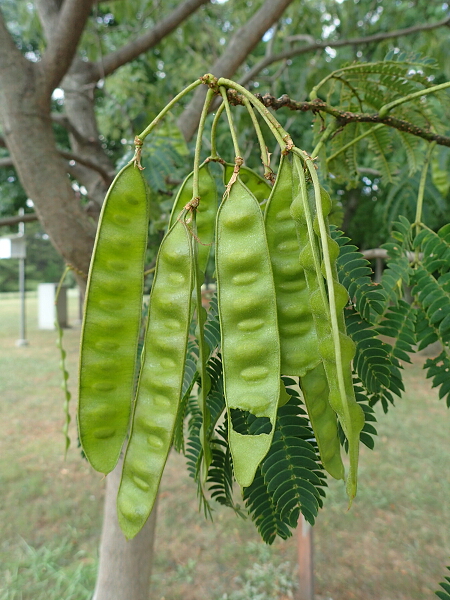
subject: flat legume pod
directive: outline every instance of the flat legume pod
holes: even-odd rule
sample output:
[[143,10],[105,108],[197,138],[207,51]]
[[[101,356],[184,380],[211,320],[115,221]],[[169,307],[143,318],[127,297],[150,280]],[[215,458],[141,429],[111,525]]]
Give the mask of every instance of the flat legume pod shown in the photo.
[[[352,363],[355,353],[355,342],[347,335],[343,310],[348,300],[348,295],[344,287],[339,283],[338,278],[336,261],[339,254],[339,246],[330,236],[328,224],[326,217],[331,207],[330,201],[328,212],[318,209],[322,204],[323,195],[314,166],[309,161],[308,166],[313,184],[315,196],[317,223],[320,233],[320,242],[323,259],[321,267],[321,271],[326,279],[330,311],[331,333],[330,338],[319,339],[319,350],[321,354],[330,389],[329,401],[332,408],[337,414],[348,443],[348,451],[350,463],[346,485],[347,493],[351,502],[357,492],[357,475],[359,454],[360,434],[365,422],[364,413],[361,407],[356,401],[353,384],[352,369]],[[330,356],[329,349],[331,340],[334,347],[334,354]]]
[[304,273],[299,261],[299,246],[295,223],[290,214],[293,187],[292,166],[288,157],[282,157],[276,180],[267,204],[264,217],[267,238],[272,266],[277,302],[277,309],[281,348],[281,374],[301,377],[320,362],[317,340],[313,319],[309,305],[309,294]]
[[[298,156],[294,155],[294,164],[299,178],[299,193],[295,196],[291,206],[291,213],[296,223],[300,249],[300,261],[304,269],[310,296],[310,306],[313,314],[319,345],[319,352],[323,361],[329,389],[329,402],[338,417],[349,444],[350,467],[346,482],[347,493],[351,501],[356,494],[359,447],[359,436],[364,423],[364,413],[356,401],[353,387],[351,363],[354,355],[354,342],[346,335],[343,311],[346,301],[347,294],[337,279],[336,261],[338,254],[335,243],[330,237],[326,217],[331,207],[331,202],[322,203],[322,194],[318,181],[314,165],[307,163],[314,186],[315,194],[315,205],[311,208],[306,189],[306,184],[302,165]],[[314,228],[314,216],[318,217],[316,226],[321,236],[317,237]],[[327,278],[325,283],[324,273]]]
[[[278,176],[282,185],[275,198],[275,204],[272,208],[273,197],[269,201],[265,217],[269,241],[270,237],[269,230],[275,228],[277,239],[286,240],[289,244],[285,247],[282,241],[280,250],[271,251],[272,264],[278,263],[280,268],[280,282],[286,276],[283,270],[283,255],[287,255],[285,260],[287,265],[292,265],[287,274],[299,271],[304,285],[300,290],[299,304],[305,311],[302,322],[306,322],[312,330],[306,336],[308,354],[304,360],[311,358],[307,369],[303,369],[300,375],[300,384],[311,424],[313,428],[323,465],[329,474],[338,479],[344,478],[344,469],[340,453],[340,445],[337,429],[337,417],[329,403],[329,388],[319,351],[316,327],[311,309],[311,295],[321,298],[318,280],[315,276],[313,254],[302,203],[299,194],[299,181],[296,170],[286,169],[287,159],[284,158]],[[280,301],[290,306],[295,300],[294,292],[290,292],[289,285],[286,291],[278,284],[278,278],[274,276],[277,293],[277,304],[280,308]],[[327,307],[322,303],[317,303],[316,312],[321,320],[325,319],[323,326],[328,330]],[[299,253],[308,254],[311,270],[306,272],[299,266]],[[287,236],[283,237],[283,231],[278,225],[279,221],[286,223]],[[285,319],[278,307],[279,323]],[[280,325],[280,340],[283,348],[282,328]],[[286,348],[295,353],[296,346]],[[300,335],[292,339],[299,343]],[[289,181],[292,191],[287,188]],[[285,206],[289,201],[289,206],[286,211]],[[274,275],[278,271],[274,265]],[[295,234],[295,242],[291,237]],[[274,241],[269,247],[276,245]],[[268,226],[268,219],[272,226]],[[280,194],[284,192],[282,199]],[[309,284],[305,284],[308,278]],[[281,287],[281,293],[277,290]]]
[[[215,225],[215,221],[218,205],[217,189],[215,181],[210,171],[208,163],[203,163],[199,169],[199,187],[200,201],[196,211],[196,220],[197,236],[200,242],[198,246],[198,264],[200,271],[205,272],[214,235]],[[193,171],[185,179],[181,185],[174,203],[170,217],[169,228],[170,229],[187,203],[191,201],[193,197]]]
[[344,479],[344,468],[341,457],[336,414],[330,405],[329,400],[329,388],[327,379],[322,362],[313,369],[304,375],[300,380],[300,384],[311,424],[313,428],[323,466],[335,479]]
[[131,434],[126,452],[117,501],[118,521],[127,539],[134,537],[144,525],[153,507],[162,474],[172,442],[173,431],[181,395],[191,313],[191,302],[194,278],[191,237],[184,223],[177,220],[165,237],[160,248],[149,303],[149,314]]
[[[218,212],[216,230],[216,268],[219,314],[222,337],[222,353],[225,397],[227,405],[229,429],[229,439],[236,479],[241,486],[247,487],[252,483],[256,469],[270,448],[274,430],[280,387],[280,349],[278,333],[276,302],[272,271],[265,233],[262,213],[256,198],[238,177],[224,199]],[[270,420],[271,432],[258,435],[244,435],[235,431],[232,426],[230,409],[248,411],[257,417],[266,417]]]
[[114,180],[108,192],[102,210],[89,273],[82,329],[79,380],[78,422],[80,439],[83,450],[92,466],[100,472],[109,473],[116,464],[127,433],[134,388],[138,338],[141,324],[144,261],[146,252],[149,212],[148,192],[142,172],[131,162],[121,170]]
[[[242,165],[240,168],[239,174],[241,181],[254,195],[260,204],[268,199],[271,192],[272,188],[268,181],[262,177],[257,173],[248,167]],[[226,163],[224,166],[224,182],[226,186],[233,175],[234,169],[234,164]]]

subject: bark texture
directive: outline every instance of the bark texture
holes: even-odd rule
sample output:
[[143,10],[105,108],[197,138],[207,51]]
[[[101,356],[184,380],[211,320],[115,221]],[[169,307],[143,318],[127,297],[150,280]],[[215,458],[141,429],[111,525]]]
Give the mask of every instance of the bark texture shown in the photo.
[[13,43],[2,20],[0,20],[0,99],[2,127],[6,144],[12,158],[20,180],[27,194],[35,203],[37,214],[56,248],[68,263],[73,264],[80,272],[87,273],[95,232],[94,224],[82,209],[69,182],[65,165],[56,148],[50,117],[50,97],[46,91],[46,77],[39,63],[30,63],[24,59]]

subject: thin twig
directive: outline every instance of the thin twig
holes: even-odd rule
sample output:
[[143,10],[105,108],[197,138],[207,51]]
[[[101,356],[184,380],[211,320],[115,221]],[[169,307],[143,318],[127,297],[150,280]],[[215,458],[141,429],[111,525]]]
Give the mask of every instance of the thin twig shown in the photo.
[[[391,116],[380,117],[378,113],[359,113],[340,110],[319,99],[312,101],[298,101],[294,100],[285,94],[278,98],[268,94],[255,94],[255,97],[267,108],[278,110],[282,108],[286,108],[297,111],[319,113],[323,112],[332,115],[337,119],[339,126],[343,127],[349,123],[354,122],[381,123],[385,125],[427,140],[428,141],[434,141],[439,145],[450,147],[450,137],[432,132],[417,126],[408,121]],[[229,102],[236,105],[244,105],[242,96],[237,93],[228,91]]]

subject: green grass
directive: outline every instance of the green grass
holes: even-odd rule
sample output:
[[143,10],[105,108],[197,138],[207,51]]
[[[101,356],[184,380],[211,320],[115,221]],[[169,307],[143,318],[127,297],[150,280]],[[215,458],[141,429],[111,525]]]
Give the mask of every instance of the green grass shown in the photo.
[[[0,295],[0,387],[2,391],[0,406],[0,600],[83,600],[91,598],[95,580],[105,481],[83,461],[76,443],[75,400],[71,404],[71,447],[64,461],[63,398],[55,332],[37,330],[37,295],[28,294],[27,311],[29,347],[16,347],[18,335],[18,298],[11,294]],[[445,565],[450,563],[450,536],[449,415],[444,403],[440,402],[420,369],[424,358],[420,357],[407,370],[407,394],[387,416],[377,410],[379,435],[374,452],[362,451],[359,493],[349,512],[342,483],[330,482],[327,501],[314,529],[315,543],[316,594],[321,598],[379,600],[421,600],[432,597],[446,573]],[[184,458],[172,452],[163,479],[159,504],[152,600],[285,600],[293,596],[296,577],[296,539],[276,542],[272,548],[261,543],[251,522],[239,519],[230,511],[218,506],[213,524],[198,513],[195,487],[185,471]],[[79,333],[76,298],[70,297],[70,323],[74,326],[63,334],[70,375],[69,386],[75,398]]]

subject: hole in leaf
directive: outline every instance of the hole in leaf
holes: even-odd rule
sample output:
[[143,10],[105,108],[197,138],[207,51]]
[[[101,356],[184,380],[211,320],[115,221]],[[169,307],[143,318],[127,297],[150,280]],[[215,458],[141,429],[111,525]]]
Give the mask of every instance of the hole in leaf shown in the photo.
[[230,409],[233,430],[243,435],[251,435],[270,434],[272,430],[272,425],[268,417],[257,417],[251,413],[251,412],[239,409]]

